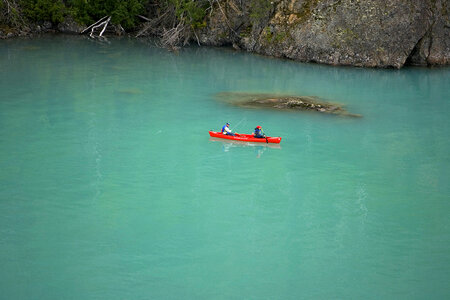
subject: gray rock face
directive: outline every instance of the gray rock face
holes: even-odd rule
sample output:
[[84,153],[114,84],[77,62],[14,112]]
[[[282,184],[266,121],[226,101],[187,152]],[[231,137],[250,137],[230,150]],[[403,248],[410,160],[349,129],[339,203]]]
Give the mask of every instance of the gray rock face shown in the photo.
[[371,0],[253,0],[246,1],[228,0],[218,2],[210,16],[208,25],[203,31],[200,38],[204,44],[217,45],[233,44],[237,48],[272,56],[289,58],[295,60],[340,65],[348,65],[370,67],[391,67],[400,68],[406,64],[423,65],[444,65],[450,63],[450,41],[449,0],[393,0],[389,1]]
[[80,33],[83,29],[83,27],[76,22],[71,18],[66,18],[64,21],[64,22],[58,24],[57,28],[59,32],[64,33],[72,34],[76,34]]

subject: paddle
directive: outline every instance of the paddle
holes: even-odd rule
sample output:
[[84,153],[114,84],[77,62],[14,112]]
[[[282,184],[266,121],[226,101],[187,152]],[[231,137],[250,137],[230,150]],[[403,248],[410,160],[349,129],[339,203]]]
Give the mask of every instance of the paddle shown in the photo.
[[268,139],[263,131],[261,129],[261,134],[263,135],[266,140],[267,145],[268,143]]

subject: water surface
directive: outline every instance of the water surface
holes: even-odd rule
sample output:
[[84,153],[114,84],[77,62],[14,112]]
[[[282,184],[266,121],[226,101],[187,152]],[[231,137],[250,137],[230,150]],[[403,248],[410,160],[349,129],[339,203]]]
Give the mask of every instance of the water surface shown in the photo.
[[[406,299],[449,299],[450,242],[449,199],[450,139],[449,102],[450,68],[408,68],[400,70],[381,70],[323,66],[280,60],[224,49],[191,47],[174,54],[136,40],[114,39],[105,45],[84,38],[61,36],[1,41],[0,51],[0,291],[4,299]],[[313,96],[344,104],[347,110],[364,117],[350,118],[314,113],[296,113],[234,107],[216,100],[214,95],[224,92],[274,93]],[[219,130],[227,121],[235,131],[247,133],[260,124],[268,135],[283,137],[280,147],[240,144],[210,140],[207,130]]]

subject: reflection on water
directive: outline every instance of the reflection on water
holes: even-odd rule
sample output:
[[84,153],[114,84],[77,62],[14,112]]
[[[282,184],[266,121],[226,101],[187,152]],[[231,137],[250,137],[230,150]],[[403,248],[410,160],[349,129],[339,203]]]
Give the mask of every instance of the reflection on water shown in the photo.
[[266,148],[281,149],[281,145],[280,144],[268,143],[246,142],[240,141],[229,140],[218,138],[210,137],[209,141],[217,142],[221,142],[225,144],[230,145],[230,147],[261,147]]
[[222,144],[222,149],[224,152],[228,152],[232,150],[234,148],[244,148],[246,147],[251,148],[255,150],[256,156],[258,159],[268,148],[277,149],[281,149],[281,144],[265,143],[248,142],[238,141],[228,140],[217,138],[210,137],[210,139],[209,140],[213,142],[217,142]]

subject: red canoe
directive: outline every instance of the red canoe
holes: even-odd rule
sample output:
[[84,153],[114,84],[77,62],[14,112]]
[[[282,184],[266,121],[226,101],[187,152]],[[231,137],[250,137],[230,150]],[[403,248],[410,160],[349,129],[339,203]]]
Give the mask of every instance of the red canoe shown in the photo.
[[281,140],[281,137],[276,137],[256,138],[252,136],[254,135],[248,134],[240,134],[236,133],[235,136],[227,135],[223,134],[220,132],[209,131],[209,134],[211,137],[220,138],[239,141],[248,142],[272,143],[274,143],[279,144]]

